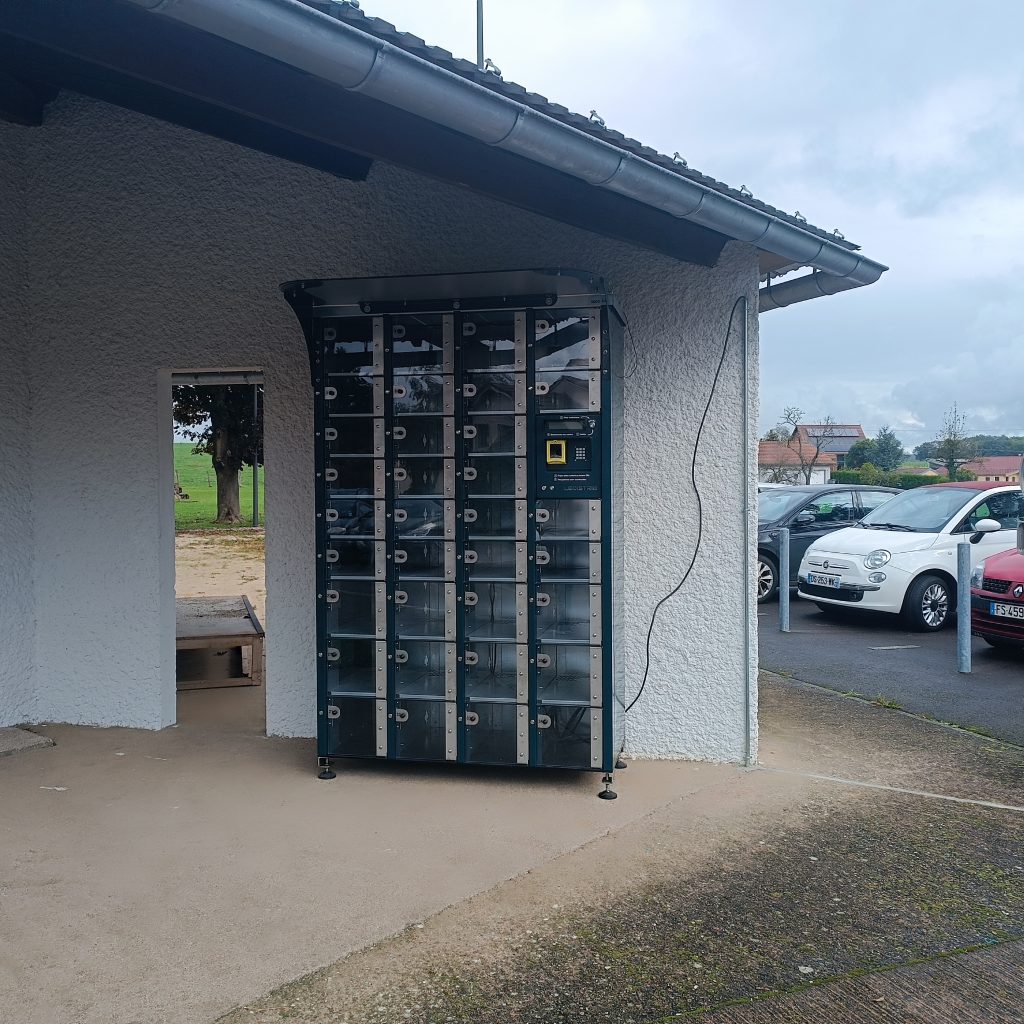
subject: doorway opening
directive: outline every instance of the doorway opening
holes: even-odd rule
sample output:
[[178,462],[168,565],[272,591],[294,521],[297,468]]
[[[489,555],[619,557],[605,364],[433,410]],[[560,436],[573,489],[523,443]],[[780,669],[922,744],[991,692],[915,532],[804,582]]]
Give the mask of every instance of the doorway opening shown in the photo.
[[180,726],[213,731],[264,734],[266,729],[265,665],[265,539],[263,443],[263,374],[256,370],[198,370],[171,372],[171,402],[173,429],[174,574],[176,719]]

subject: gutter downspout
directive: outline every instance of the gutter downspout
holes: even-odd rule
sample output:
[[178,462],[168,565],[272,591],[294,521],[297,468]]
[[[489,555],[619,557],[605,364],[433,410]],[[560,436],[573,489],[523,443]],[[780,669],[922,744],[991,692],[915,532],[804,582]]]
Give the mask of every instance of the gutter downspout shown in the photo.
[[589,183],[777,255],[798,266],[810,266],[829,282],[813,295],[875,283],[887,267],[838,244],[603,141],[294,0],[125,0],[158,16],[170,18],[275,59],[345,89],[365,95],[490,145],[519,155]]
[[749,303],[747,297],[742,296],[743,317],[741,324],[741,406],[743,503],[742,512],[743,571],[741,575],[743,590],[743,696],[744,730],[743,763],[744,767],[752,767],[755,762],[753,755],[752,685],[756,685],[756,675],[752,671],[752,657],[751,646],[752,636],[751,621],[757,610],[752,600],[754,575],[751,548],[750,516],[752,511],[751,486],[751,448],[749,432],[749,342],[748,335]]

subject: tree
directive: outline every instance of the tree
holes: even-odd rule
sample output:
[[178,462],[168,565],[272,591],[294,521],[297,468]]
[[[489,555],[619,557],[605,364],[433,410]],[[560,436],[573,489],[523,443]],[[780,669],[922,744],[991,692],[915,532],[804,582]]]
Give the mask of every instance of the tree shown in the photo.
[[828,445],[837,436],[835,422],[831,416],[826,416],[820,423],[815,425],[816,430],[808,433],[807,444],[803,441],[798,430],[804,415],[803,410],[794,406],[785,408],[778,427],[788,430],[789,436],[786,441],[787,446],[793,451],[797,458],[801,475],[806,484],[810,484],[814,469]]
[[856,442],[847,453],[844,461],[847,468],[860,468],[867,464],[879,465],[879,455],[877,441],[866,438]]
[[211,454],[217,485],[217,522],[234,524],[242,521],[239,491],[239,474],[243,465],[263,464],[263,418],[262,387],[255,417],[253,386],[242,384],[214,385],[180,385],[173,388],[173,415],[175,423],[186,428],[181,432],[195,442],[194,452]]
[[978,447],[975,439],[967,436],[965,429],[966,417],[959,413],[957,404],[955,403],[944,415],[942,428],[935,440],[934,460],[945,467],[947,476],[951,480],[957,479],[961,467],[977,457]]
[[768,430],[760,440],[787,444],[791,435],[791,431],[784,425],[779,423]]
[[888,425],[883,425],[874,439],[875,451],[875,456],[872,460],[877,467],[883,470],[893,470],[904,461],[905,454],[904,447],[902,443]]

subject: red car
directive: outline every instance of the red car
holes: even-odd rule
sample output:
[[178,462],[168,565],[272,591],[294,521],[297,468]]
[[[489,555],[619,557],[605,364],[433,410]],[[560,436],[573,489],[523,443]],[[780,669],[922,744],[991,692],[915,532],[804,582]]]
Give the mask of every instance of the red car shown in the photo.
[[975,566],[971,579],[971,632],[994,647],[1024,650],[1024,556],[1016,547],[987,557]]

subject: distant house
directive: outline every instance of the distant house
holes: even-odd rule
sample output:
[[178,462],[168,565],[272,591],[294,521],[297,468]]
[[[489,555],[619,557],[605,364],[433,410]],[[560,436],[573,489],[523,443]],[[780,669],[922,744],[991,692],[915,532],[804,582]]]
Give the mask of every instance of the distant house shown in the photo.
[[[795,443],[790,444],[774,441],[760,441],[758,451],[758,478],[760,482],[771,483],[787,483],[802,484],[808,482],[801,468],[801,446]],[[815,460],[815,444],[810,444],[802,447],[803,460],[806,464],[814,460],[815,464],[809,482],[813,484],[830,482],[833,471],[837,468],[837,455],[833,453],[820,452]]]
[[837,457],[837,468],[844,468],[846,457],[853,445],[867,437],[860,424],[799,424],[794,432],[804,446],[808,446],[813,450],[819,443],[819,438],[826,437],[826,441],[821,447],[822,453],[834,453]]
[[980,481],[1007,483],[1020,483],[1021,455],[1011,456],[999,456],[981,457],[965,464],[963,469],[973,474]]

